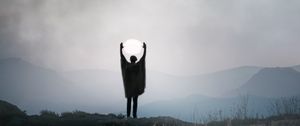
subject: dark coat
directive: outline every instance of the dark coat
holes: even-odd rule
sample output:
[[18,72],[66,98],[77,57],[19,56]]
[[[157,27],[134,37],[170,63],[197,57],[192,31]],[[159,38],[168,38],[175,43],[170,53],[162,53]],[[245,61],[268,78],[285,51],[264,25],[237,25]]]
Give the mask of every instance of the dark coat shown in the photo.
[[128,98],[128,97],[132,97],[140,95],[144,93],[146,77],[145,60],[146,51],[146,47],[144,47],[144,53],[141,59],[136,63],[129,63],[125,58],[122,52],[122,44],[120,48],[121,60],[121,66],[123,81],[125,93],[125,97]]

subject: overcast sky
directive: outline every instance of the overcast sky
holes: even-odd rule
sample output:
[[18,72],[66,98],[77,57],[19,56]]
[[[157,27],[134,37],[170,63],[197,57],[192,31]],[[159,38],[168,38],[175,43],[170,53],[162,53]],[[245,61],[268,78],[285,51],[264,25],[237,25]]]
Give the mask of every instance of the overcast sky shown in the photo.
[[0,58],[15,57],[20,57],[35,64],[60,71],[65,71],[83,69],[102,69],[120,71],[119,43],[128,39],[133,38],[146,42],[148,47],[146,60],[147,64],[147,70],[153,70],[178,75],[187,75],[211,72],[234,67],[247,65],[266,66],[287,66],[300,64],[300,0],[159,0],[155,1],[145,0],[0,0]]

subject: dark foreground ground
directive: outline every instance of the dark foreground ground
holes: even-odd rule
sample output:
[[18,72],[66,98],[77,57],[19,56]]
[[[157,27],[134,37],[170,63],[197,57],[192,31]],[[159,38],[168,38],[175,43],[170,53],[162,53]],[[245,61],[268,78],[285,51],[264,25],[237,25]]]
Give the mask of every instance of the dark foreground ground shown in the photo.
[[66,112],[59,114],[49,111],[41,111],[40,115],[36,115],[28,116],[25,112],[21,111],[18,107],[7,102],[0,100],[0,126],[191,126],[195,124],[186,122],[170,117],[160,117],[142,118],[134,119],[130,118],[126,119],[124,115],[106,114],[99,114],[95,113],[93,114],[80,111]]
[[186,122],[170,117],[156,117],[133,119],[132,118],[126,119],[124,115],[106,114],[98,114],[96,113],[92,114],[80,111],[66,112],[59,114],[49,111],[43,111],[38,115],[29,116],[25,112],[21,111],[18,107],[7,102],[0,100],[0,126],[300,126],[300,115],[290,115],[276,116],[270,117],[263,119],[247,119],[239,120],[241,119],[231,120],[227,120],[225,119],[221,121],[210,121],[205,124],[197,124]]

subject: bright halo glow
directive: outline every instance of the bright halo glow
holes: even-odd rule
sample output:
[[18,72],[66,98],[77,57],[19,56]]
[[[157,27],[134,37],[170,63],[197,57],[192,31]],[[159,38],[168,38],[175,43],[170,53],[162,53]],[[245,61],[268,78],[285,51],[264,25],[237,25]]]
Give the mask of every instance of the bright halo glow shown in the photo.
[[128,54],[133,55],[140,53],[142,50],[143,43],[141,41],[134,39],[128,39],[127,41],[123,43],[124,48],[124,52]]

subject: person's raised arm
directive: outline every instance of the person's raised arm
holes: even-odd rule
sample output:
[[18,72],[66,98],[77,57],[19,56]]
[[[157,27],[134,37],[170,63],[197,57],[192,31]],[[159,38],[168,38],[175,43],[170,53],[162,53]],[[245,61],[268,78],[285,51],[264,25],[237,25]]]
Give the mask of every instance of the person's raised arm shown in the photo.
[[142,55],[141,60],[144,60],[146,55],[146,46],[145,42],[143,42],[143,46],[144,50],[143,57]]
[[120,46],[120,52],[121,60],[125,60],[124,59],[126,60],[124,56],[122,51],[123,47],[123,43],[121,43]]

